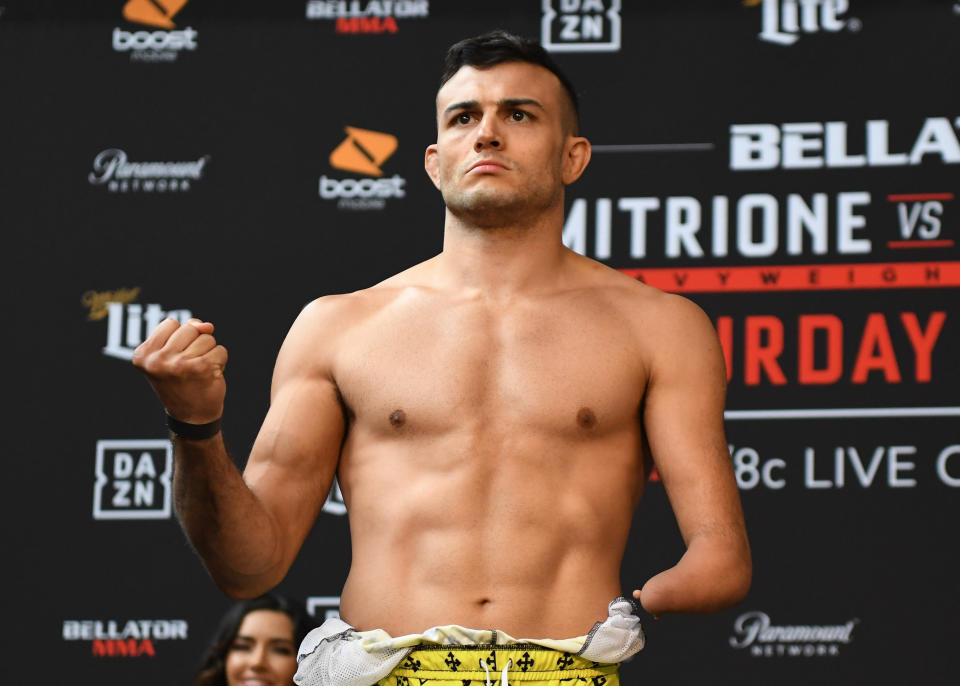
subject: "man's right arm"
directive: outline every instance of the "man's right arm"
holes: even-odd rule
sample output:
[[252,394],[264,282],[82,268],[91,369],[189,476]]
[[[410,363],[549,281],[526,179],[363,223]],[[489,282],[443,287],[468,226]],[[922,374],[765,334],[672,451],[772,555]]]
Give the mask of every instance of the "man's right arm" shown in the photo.
[[[339,330],[331,322],[335,308],[321,301],[306,307],[291,329],[277,359],[271,394],[271,405],[242,476],[235,467],[219,433],[210,439],[190,440],[174,436],[175,460],[174,491],[176,510],[186,533],[219,588],[232,597],[252,597],[267,591],[283,579],[320,511],[335,473],[345,425],[330,367],[330,332]],[[171,417],[196,424],[218,418],[223,409],[223,372],[227,354],[212,339],[212,325],[193,321],[181,327],[168,319],[138,349],[133,362],[144,371]]]

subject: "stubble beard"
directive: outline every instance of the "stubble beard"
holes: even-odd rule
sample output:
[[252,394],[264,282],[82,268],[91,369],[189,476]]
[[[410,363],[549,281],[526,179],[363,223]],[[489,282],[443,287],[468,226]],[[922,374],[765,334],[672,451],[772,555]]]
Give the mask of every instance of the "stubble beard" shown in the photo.
[[520,228],[528,223],[530,219],[538,216],[555,203],[559,193],[545,186],[514,189],[499,189],[486,187],[466,189],[449,188],[442,193],[447,209],[464,224],[482,229],[511,228]]

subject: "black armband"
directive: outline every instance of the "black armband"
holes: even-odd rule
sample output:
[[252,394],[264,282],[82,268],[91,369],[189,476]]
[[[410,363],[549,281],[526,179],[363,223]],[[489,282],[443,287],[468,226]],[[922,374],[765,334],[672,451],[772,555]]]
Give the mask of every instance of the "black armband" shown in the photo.
[[166,420],[167,426],[172,433],[181,438],[189,440],[202,440],[210,438],[214,436],[221,431],[221,418],[205,424],[195,424],[179,421],[166,412]]

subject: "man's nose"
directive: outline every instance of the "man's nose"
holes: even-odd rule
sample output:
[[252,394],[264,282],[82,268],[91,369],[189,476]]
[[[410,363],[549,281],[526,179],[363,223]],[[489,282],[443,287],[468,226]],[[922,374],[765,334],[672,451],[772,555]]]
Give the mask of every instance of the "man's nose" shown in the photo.
[[476,132],[475,151],[479,152],[486,148],[490,148],[498,150],[503,150],[503,142],[502,137],[496,117],[488,115],[484,115]]

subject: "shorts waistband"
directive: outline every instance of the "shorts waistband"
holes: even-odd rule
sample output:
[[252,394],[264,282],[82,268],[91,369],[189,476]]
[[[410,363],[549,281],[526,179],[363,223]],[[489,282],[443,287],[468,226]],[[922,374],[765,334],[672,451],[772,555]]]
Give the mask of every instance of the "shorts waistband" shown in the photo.
[[[608,677],[617,674],[618,664],[602,664],[570,653],[558,651],[532,644],[515,644],[508,647],[491,645],[461,646],[416,646],[395,668],[391,675],[412,678],[427,679],[443,675],[449,678],[455,672],[462,680],[483,680],[490,673],[498,673],[508,666],[509,682],[538,681],[554,678],[585,678]],[[481,661],[487,665],[486,669],[481,665]]]

